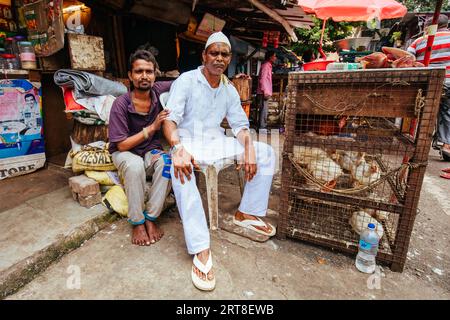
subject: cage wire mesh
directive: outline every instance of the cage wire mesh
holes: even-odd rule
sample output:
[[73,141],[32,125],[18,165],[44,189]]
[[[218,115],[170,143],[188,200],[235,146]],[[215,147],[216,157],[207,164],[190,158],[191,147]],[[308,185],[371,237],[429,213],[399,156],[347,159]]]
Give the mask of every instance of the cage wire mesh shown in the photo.
[[390,69],[336,72],[302,72],[290,73],[289,78],[288,104],[285,117],[286,137],[283,155],[282,199],[278,234],[280,238],[291,237],[349,252],[356,253],[360,233],[366,228],[368,223],[374,223],[381,238],[377,260],[389,263],[394,271],[403,271],[415,216],[440,100],[445,69],[418,68],[414,69]]

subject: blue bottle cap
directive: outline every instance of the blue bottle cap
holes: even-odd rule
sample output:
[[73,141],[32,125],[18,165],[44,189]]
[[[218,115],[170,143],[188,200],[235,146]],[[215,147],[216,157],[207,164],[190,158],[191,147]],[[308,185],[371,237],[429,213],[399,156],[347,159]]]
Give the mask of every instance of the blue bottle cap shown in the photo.
[[375,224],[371,223],[369,223],[368,226],[369,229],[375,229]]

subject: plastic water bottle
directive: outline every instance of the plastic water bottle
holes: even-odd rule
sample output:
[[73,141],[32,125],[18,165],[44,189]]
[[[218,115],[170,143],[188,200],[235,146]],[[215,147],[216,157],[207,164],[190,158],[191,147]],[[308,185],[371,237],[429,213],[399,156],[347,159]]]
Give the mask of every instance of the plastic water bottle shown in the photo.
[[376,227],[375,224],[369,223],[368,228],[361,233],[360,238],[359,244],[359,248],[355,263],[357,269],[364,273],[374,273],[376,266],[376,257],[378,250],[378,246],[380,238],[375,230]]

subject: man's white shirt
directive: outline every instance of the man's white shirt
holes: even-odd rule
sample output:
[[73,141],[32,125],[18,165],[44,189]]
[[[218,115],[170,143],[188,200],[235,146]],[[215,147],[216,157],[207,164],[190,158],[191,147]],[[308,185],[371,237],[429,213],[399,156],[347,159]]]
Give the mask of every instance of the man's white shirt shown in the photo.
[[225,136],[221,123],[225,117],[235,136],[243,129],[249,129],[249,121],[241,105],[239,94],[233,85],[227,81],[220,81],[219,88],[212,88],[201,71],[203,65],[194,70],[184,73],[172,84],[167,106],[172,111],[167,119],[176,122],[181,142],[186,149],[193,155],[195,160],[200,163],[212,163],[220,159],[233,157],[240,154],[244,151],[243,147],[235,138]]

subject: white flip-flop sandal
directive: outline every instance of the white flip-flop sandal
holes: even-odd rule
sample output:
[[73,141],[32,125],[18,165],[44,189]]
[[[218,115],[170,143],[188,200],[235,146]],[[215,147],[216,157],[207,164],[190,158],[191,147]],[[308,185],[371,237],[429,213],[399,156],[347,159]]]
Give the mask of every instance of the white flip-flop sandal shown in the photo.
[[[193,281],[194,286],[200,290],[206,291],[210,291],[214,289],[216,284],[215,277],[211,280],[209,280],[207,276],[210,271],[212,268],[212,255],[210,251],[208,259],[206,264],[204,264],[198,259],[197,255],[195,255],[193,261],[193,265],[191,273],[192,283]],[[195,272],[194,267],[194,266],[199,270],[206,276],[206,280],[201,279]]]
[[[263,221],[258,217],[256,217],[257,220],[248,219],[240,221],[235,218],[235,216],[233,216],[233,223],[244,228],[247,228],[255,232],[271,237],[275,235],[276,234],[276,230],[274,226],[269,223],[266,223]],[[270,227],[272,232],[268,233],[262,230],[255,228],[257,227]]]

